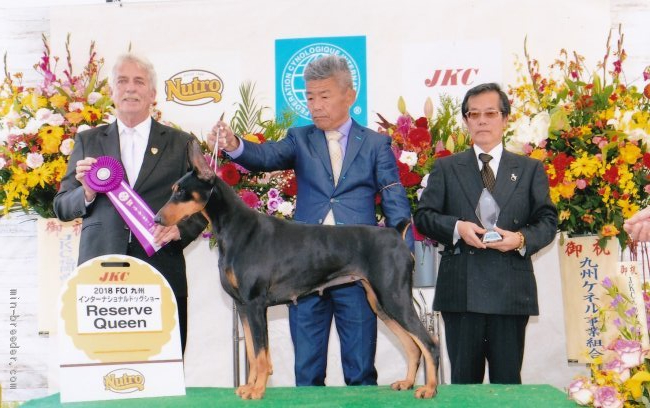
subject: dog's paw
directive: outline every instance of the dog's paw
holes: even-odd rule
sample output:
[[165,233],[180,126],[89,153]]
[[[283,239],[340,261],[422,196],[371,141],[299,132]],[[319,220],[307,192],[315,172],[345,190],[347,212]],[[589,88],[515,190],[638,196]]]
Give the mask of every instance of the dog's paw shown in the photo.
[[255,400],[262,399],[265,393],[265,387],[256,387],[252,385],[246,385],[238,387],[236,391],[237,395],[246,400]]
[[437,387],[428,386],[424,385],[426,386],[420,387],[415,391],[415,397],[419,399],[429,399],[435,397],[437,393]]
[[391,388],[394,390],[400,391],[405,390],[412,389],[413,385],[413,381],[404,380],[400,380],[402,381],[397,381],[391,384]]

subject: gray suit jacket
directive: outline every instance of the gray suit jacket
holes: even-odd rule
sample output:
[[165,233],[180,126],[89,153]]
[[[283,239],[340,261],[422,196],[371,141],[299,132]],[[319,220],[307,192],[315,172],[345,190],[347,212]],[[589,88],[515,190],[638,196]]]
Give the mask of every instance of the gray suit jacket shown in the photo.
[[474,150],[470,148],[466,151],[436,160],[414,217],[415,224],[419,231],[445,245],[441,260],[434,301],[434,309],[449,312],[471,312],[495,314],[538,315],[537,291],[531,256],[554,240],[557,229],[557,211],[550,199],[548,181],[542,162],[504,150],[498,169],[495,189],[493,195],[500,208],[497,226],[508,231],[519,231],[525,236],[526,244],[525,257],[515,250],[505,253],[491,249],[482,250],[466,245],[462,239],[453,245],[453,232],[457,220],[466,220],[481,225],[475,212],[483,186]]
[[[66,221],[78,218],[83,218],[78,264],[82,263],[89,259],[105,254],[126,254],[130,232],[127,226],[105,194],[98,194],[94,202],[85,208],[83,187],[75,178],[76,162],[85,157],[111,156],[121,161],[117,122],[102,126],[79,133],[75,138],[75,143],[66,173],[62,180],[60,188],[54,200],[54,211],[59,219]],[[163,206],[170,197],[172,185],[190,169],[187,158],[188,142],[193,137],[188,134],[153,121],[142,167],[135,184],[134,189],[155,213]],[[200,214],[196,214],[185,222],[180,224],[181,240],[170,242],[150,258],[145,260],[157,268],[169,282],[177,296],[187,296],[187,287],[183,249],[203,231],[208,222]]]

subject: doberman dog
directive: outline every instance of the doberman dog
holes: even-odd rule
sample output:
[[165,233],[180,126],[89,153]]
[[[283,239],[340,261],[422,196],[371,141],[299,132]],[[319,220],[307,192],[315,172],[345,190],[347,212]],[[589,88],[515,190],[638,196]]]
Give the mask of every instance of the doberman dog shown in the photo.
[[412,301],[412,275],[414,260],[402,236],[396,229],[371,226],[338,226],[306,225],[259,213],[247,207],[230,186],[217,177],[204,158],[197,141],[193,141],[188,158],[194,169],[176,182],[169,200],[156,216],[156,222],[166,226],[175,224],[199,211],[210,221],[218,243],[220,279],[224,289],[234,300],[238,308],[244,331],[247,354],[250,364],[248,383],[237,388],[236,392],[242,399],[261,399],[265,393],[268,376],[272,373],[267,330],[267,307],[294,301],[298,298],[317,291],[321,293],[326,287],[359,280],[365,289],[370,306],[400,340],[406,352],[408,363],[406,378],[391,385],[394,390],[405,390],[413,387],[422,352],[425,361],[426,383],[415,391],[416,398],[432,398],[437,394],[436,362],[439,356],[439,348],[418,317]]

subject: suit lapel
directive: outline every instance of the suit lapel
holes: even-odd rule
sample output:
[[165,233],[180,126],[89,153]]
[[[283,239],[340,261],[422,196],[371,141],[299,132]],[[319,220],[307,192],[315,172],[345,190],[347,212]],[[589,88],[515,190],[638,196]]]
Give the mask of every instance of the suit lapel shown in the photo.
[[168,143],[170,135],[165,131],[164,127],[154,120],[152,122],[150,133],[141,168],[136,181],[133,187],[135,191],[144,184],[149,176],[155,168],[163,153]]
[[456,176],[460,187],[471,206],[476,206],[483,189],[483,184],[473,148],[470,148],[458,154],[458,159],[455,167]]
[[323,165],[332,179],[333,181],[333,175],[330,158],[325,135],[323,131],[319,129],[314,126],[308,136],[308,139],[313,148]]
[[343,180],[346,174],[352,163],[358,154],[363,143],[366,137],[364,130],[353,120],[347,140],[347,147],[346,145],[344,160],[342,164],[342,168],[340,176],[339,183]]
[[118,130],[117,121],[115,121],[108,125],[104,133],[104,137],[101,138],[99,142],[103,153],[105,155],[113,157],[117,159],[122,163],[119,139],[119,134]]
[[497,174],[494,197],[502,210],[508,203],[520,179],[521,174],[521,170],[516,160],[517,156],[513,153],[504,150],[499,165],[499,169]]

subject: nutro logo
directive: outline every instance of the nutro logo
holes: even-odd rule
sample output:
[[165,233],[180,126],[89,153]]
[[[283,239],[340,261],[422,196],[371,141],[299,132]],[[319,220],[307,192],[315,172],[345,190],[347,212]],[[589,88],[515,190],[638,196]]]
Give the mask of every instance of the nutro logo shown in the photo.
[[453,86],[462,85],[464,86],[471,85],[474,81],[473,77],[478,74],[479,70],[478,68],[462,68],[458,69],[436,69],[431,79],[425,79],[425,84],[427,87],[444,86]]
[[109,372],[104,378],[104,384],[106,390],[118,393],[129,393],[144,390],[145,377],[139,372],[135,370],[126,368],[122,368]]
[[[353,87],[359,95],[361,85],[359,65],[346,50],[334,44],[322,42],[318,42],[307,45],[301,48],[291,56],[282,71],[281,82],[282,95],[286,103],[296,114],[305,119],[310,120],[310,114],[307,107],[306,93],[304,77],[304,69],[311,61],[326,55],[331,54],[344,57],[348,63],[352,75]],[[360,111],[353,113],[360,114]]]
[[191,106],[197,106],[206,104],[211,102],[216,103],[220,102],[222,98],[223,88],[223,82],[220,77],[211,72],[203,70],[187,70],[175,74],[169,79],[165,81],[165,86],[166,100],[175,102],[182,105]]

